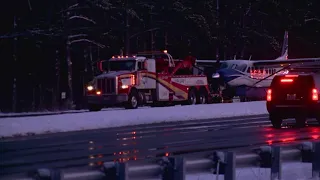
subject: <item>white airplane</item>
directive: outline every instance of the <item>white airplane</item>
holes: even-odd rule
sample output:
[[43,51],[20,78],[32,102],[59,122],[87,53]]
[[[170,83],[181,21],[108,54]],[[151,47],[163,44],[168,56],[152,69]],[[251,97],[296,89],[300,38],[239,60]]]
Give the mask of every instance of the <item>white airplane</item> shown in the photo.
[[233,65],[218,70],[217,73],[212,76],[214,78],[222,78],[226,84],[231,87],[245,86],[250,87],[269,87],[274,76],[280,74],[286,74],[290,72],[290,67],[303,66],[304,64],[308,64],[312,63],[312,64],[316,65],[320,64],[320,58],[302,58],[298,59],[276,60],[261,60],[257,61],[239,60],[233,60],[236,62],[229,62]]
[[[281,56],[273,60],[230,60],[222,61],[219,69],[216,73],[212,75],[212,79],[221,79],[220,83],[222,83],[220,89],[224,90],[225,89],[231,88],[233,93],[232,94],[241,96],[243,93],[238,94],[236,89],[240,86],[243,90],[243,87],[260,87],[264,88],[269,87],[274,76],[278,74],[285,74],[289,72],[290,66],[300,66],[307,63],[314,63],[320,66],[320,58],[308,58],[292,59],[288,59],[288,33],[286,30],[284,37],[284,39]],[[196,60],[196,63],[201,66],[201,65],[206,66],[205,65],[209,66],[210,63],[212,65],[217,62],[214,60]]]

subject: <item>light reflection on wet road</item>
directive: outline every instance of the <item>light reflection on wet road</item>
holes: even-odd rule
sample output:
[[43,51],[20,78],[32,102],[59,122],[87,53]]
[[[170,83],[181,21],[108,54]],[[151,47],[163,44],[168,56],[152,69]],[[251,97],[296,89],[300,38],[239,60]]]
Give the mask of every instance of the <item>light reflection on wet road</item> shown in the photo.
[[270,128],[270,122],[266,116],[257,117],[239,118],[234,119],[228,118],[217,120],[194,121],[184,122],[162,123],[151,125],[143,125],[131,127],[126,127],[95,130],[79,132],[61,133],[43,136],[38,136],[26,138],[4,140],[0,141],[0,151],[2,159],[0,163],[1,173],[9,173],[27,171],[42,167],[50,167],[59,168],[79,166],[85,166],[96,167],[107,161],[132,161],[150,158],[196,152],[211,152],[218,149],[236,149],[247,148],[251,146],[269,145],[281,143],[289,144],[299,141],[312,140],[319,139],[320,127],[316,125],[316,121],[310,121],[310,126],[305,128],[295,128],[292,121],[288,121],[283,129],[277,129]]

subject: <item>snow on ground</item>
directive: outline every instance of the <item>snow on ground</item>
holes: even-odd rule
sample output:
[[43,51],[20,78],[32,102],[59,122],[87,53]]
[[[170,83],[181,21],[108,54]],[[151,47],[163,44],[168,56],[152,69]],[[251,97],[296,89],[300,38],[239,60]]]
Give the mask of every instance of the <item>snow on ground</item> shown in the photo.
[[133,125],[151,123],[173,121],[180,121],[215,118],[241,116],[267,114],[265,101],[257,101],[255,102],[229,103],[223,104],[189,105],[191,106],[178,106],[154,108],[142,108],[131,110],[120,109],[118,110],[105,111],[81,113],[69,114],[65,114],[46,116],[24,117],[18,117],[0,118],[0,137],[12,136],[17,135],[36,134],[58,132],[74,131],[81,130],[96,129],[110,127],[116,127],[128,125]]
[[[47,110],[36,112],[30,112],[12,113],[6,113],[0,112],[0,118],[15,117],[35,116],[50,115],[68,114],[75,113],[83,113],[88,112],[90,111],[86,109],[83,109],[79,110],[71,110],[53,111],[45,111]],[[123,110],[123,108],[105,108],[101,110],[103,111],[118,110]],[[142,107],[145,108],[149,108],[147,107]]]
[[45,111],[33,112],[29,112],[13,113],[6,113],[0,112],[0,117],[8,117],[13,116],[11,117],[22,116],[26,116],[43,115],[50,115],[61,114],[70,113],[85,112],[89,110],[66,110],[64,111]]
[[[283,163],[282,166],[282,180],[308,180],[312,178],[312,164],[310,163],[290,162],[292,163]],[[236,171],[236,180],[270,180],[270,168],[237,168]],[[196,174],[188,175],[186,176],[186,180],[223,180],[223,175],[219,175],[218,179],[217,179],[216,175],[211,174],[207,173],[202,173],[200,174]]]

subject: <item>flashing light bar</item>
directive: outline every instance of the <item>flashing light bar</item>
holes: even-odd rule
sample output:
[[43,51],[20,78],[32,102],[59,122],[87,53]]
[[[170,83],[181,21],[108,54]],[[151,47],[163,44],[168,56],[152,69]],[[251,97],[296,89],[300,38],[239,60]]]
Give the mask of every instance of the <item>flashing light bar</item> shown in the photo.
[[[119,56],[115,57],[117,56],[112,56],[112,59],[117,58],[129,58],[129,56]],[[132,56],[134,58],[137,56]]]
[[[162,50],[164,51],[157,51],[145,52],[141,52],[137,54],[143,54],[141,55],[146,54],[161,53],[163,53],[167,54],[169,52],[166,50]],[[118,56],[112,56],[112,59],[117,58],[127,58],[131,57],[136,58],[136,55],[130,56],[122,56],[116,55]]]

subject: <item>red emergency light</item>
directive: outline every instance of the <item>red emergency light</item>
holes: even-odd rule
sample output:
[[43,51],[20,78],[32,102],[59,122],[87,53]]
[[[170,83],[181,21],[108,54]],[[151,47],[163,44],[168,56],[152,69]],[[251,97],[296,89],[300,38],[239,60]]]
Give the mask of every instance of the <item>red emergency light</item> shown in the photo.
[[281,79],[280,81],[283,83],[289,83],[293,82],[293,79]]
[[284,76],[290,78],[294,77],[298,77],[300,75],[294,75],[290,74],[292,75],[286,75]]

